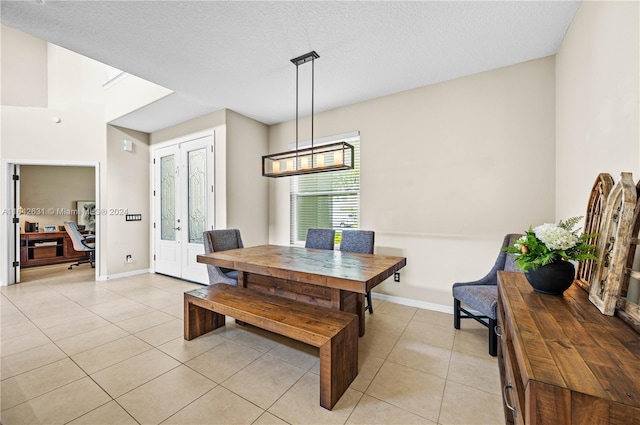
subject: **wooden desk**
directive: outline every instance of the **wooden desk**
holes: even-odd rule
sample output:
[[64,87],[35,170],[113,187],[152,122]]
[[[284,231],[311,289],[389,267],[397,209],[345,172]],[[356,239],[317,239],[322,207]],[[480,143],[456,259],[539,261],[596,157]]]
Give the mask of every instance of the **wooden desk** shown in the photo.
[[406,258],[402,257],[371,254],[361,254],[337,251],[312,249],[292,246],[263,245],[254,247],[210,253],[196,256],[198,262],[239,271],[238,281],[240,286],[325,307],[357,314],[359,318],[359,333],[362,337],[365,333],[364,310],[364,295],[369,291],[406,265]]
[[[501,334],[501,341],[498,347],[498,357],[505,400],[506,424],[606,424],[623,425],[640,424],[640,336],[619,318],[602,315],[588,299],[588,294],[575,283],[561,296],[535,293],[521,272],[498,272],[498,330]],[[506,407],[506,401],[512,408]]]
[[23,268],[76,261],[89,258],[89,253],[84,251],[80,252],[74,250],[72,241],[66,232],[29,232],[20,234],[20,267]]

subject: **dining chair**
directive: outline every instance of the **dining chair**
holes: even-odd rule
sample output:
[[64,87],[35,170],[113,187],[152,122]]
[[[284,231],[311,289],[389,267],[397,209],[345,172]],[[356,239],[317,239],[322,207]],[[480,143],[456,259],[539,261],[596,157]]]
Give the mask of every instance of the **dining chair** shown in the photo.
[[[239,229],[220,229],[218,230],[211,230],[203,232],[205,253],[218,252],[233,249],[244,248]],[[207,265],[207,269],[209,277],[209,284],[224,283],[235,286],[238,286],[238,271],[230,269],[218,267],[213,265]]]
[[507,234],[504,238],[499,254],[493,267],[486,276],[478,281],[454,283],[452,289],[454,300],[454,329],[460,329],[460,319],[473,319],[489,328],[488,342],[489,346],[488,351],[491,356],[497,356],[497,336],[495,328],[497,324],[497,271],[521,271],[516,264],[514,255],[506,252],[502,248],[513,245],[517,239],[521,237],[521,234]]
[[334,250],[335,238],[335,230],[331,229],[327,229],[309,228],[307,232],[305,243],[305,248],[310,248],[330,250]]
[[[368,230],[343,230],[342,233],[340,247],[340,251],[359,253],[374,254],[374,248],[375,232]],[[366,292],[367,305],[365,308],[371,314],[373,314],[373,310],[371,296],[371,290]]]
[[68,269],[72,270],[73,266],[77,266],[88,263],[90,264],[91,268],[95,268],[94,262],[95,260],[95,235],[86,236],[82,235],[78,229],[77,224],[71,221],[64,222],[64,227],[72,242],[73,248],[75,251],[82,252],[89,252],[89,259],[80,260],[76,263],[69,265]]

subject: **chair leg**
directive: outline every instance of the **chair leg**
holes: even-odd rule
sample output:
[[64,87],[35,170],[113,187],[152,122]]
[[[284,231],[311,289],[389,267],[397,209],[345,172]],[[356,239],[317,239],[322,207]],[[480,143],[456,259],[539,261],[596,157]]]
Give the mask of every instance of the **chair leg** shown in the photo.
[[489,318],[489,354],[494,357],[497,356],[497,335],[495,331],[495,330],[497,323],[496,319],[493,319]]
[[88,259],[80,260],[76,263],[69,265],[68,269],[71,270],[73,269],[73,266],[80,266],[81,264],[85,264],[89,263],[91,268],[95,268],[95,264],[94,251],[90,251],[89,257]]
[[368,309],[369,313],[369,314],[373,314],[373,311],[371,293],[370,291],[367,291],[366,295],[367,303],[366,309]]
[[454,298],[454,328],[456,329],[460,329],[460,302],[458,299]]

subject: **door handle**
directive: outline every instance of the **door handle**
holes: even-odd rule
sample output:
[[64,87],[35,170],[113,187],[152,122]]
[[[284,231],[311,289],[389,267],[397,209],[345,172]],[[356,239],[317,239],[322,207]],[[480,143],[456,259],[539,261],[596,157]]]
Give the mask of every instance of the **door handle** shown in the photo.
[[176,230],[180,231],[181,230],[181,226],[179,226],[173,229]]

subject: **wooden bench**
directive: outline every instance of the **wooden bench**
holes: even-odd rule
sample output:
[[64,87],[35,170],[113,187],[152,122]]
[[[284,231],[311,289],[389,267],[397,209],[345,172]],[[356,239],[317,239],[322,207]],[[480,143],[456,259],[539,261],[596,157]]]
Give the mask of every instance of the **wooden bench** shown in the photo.
[[184,293],[184,339],[190,340],[225,325],[225,315],[233,317],[237,320],[305,343],[320,348],[320,405],[330,411],[357,375],[358,369],[358,316],[353,314],[313,305],[290,299],[220,283]]

